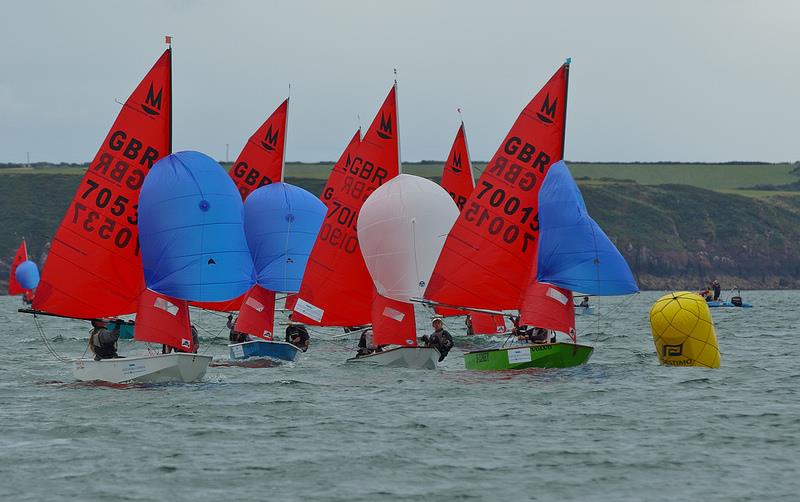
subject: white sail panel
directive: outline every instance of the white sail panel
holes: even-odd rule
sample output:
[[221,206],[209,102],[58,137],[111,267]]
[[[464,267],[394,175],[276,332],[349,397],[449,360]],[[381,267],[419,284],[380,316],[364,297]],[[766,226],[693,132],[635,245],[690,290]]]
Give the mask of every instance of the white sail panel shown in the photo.
[[427,179],[406,174],[402,174],[377,188],[365,202],[358,217],[357,230],[360,248],[370,274],[380,295],[400,301],[408,301],[413,297],[422,297],[448,233],[459,214],[458,208],[447,192],[435,183]]

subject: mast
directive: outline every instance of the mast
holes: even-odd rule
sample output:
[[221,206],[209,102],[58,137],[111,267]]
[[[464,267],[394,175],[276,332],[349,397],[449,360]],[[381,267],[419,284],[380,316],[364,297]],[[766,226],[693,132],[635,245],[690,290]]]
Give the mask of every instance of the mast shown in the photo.
[[170,113],[168,119],[169,138],[168,143],[169,147],[167,152],[171,154],[173,151],[173,117],[172,86],[172,48],[171,44],[172,36],[165,36],[165,42],[168,46],[168,62],[169,72],[168,85],[170,100]]
[[471,181],[473,188],[475,184],[474,174],[471,161],[471,154],[469,150],[468,140],[464,121],[461,108],[457,109],[460,119],[461,117],[461,127],[463,131],[464,138],[465,148],[467,155],[467,160]]
[[568,57],[565,62],[565,90],[563,112],[563,117],[562,140],[561,144],[562,152],[562,161],[565,156],[565,147],[566,125],[568,94],[569,74],[569,70],[571,62],[571,57]]
[[284,128],[284,142],[282,154],[281,167],[281,174],[280,181],[284,183],[285,173],[285,161],[287,144],[289,119],[289,110],[291,91],[291,84],[289,84],[289,88],[286,101],[287,105],[286,116]]
[[394,68],[394,74],[395,108],[397,128],[397,139],[398,171],[398,175],[403,173],[402,166],[400,138],[399,106],[398,92],[397,77],[397,70],[398,69]]

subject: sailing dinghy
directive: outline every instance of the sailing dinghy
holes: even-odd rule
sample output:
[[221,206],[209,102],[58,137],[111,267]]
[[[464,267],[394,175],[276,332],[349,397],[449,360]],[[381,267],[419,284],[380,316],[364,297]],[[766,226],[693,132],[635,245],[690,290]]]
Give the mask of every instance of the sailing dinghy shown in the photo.
[[[346,327],[371,325],[375,335],[375,343],[381,345],[400,343],[396,350],[379,352],[365,360],[380,365],[392,364],[407,367],[425,367],[434,355],[430,350],[417,347],[412,305],[381,296],[376,290],[360,249],[356,226],[362,206],[367,198],[382,185],[397,176],[400,172],[396,87],[395,82],[360,142],[354,137],[345,153],[332,171],[322,195],[327,212],[309,257],[307,268],[293,307],[292,320],[316,325]],[[404,357],[409,352],[423,352],[425,357]]]
[[[576,256],[584,261],[572,263],[565,259],[547,262],[548,272],[559,277],[541,274],[543,236],[540,231],[547,218],[554,229],[551,234],[561,236],[557,230],[564,219],[581,216],[580,225],[570,227],[571,232],[579,229],[600,230],[595,226],[583,227],[586,215],[582,200],[571,207],[550,204],[553,193],[544,200],[553,209],[545,216],[540,192],[554,163],[563,157],[569,63],[568,59],[524,109],[484,171],[448,236],[424,296],[433,305],[463,308],[501,315],[511,310],[518,310],[524,323],[541,328],[567,332],[572,343],[545,343],[492,347],[465,353],[465,363],[468,369],[514,369],[532,367],[565,367],[585,364],[593,348],[576,343],[574,328],[574,308],[571,291],[598,294],[599,273],[608,269],[606,258],[613,261],[614,273],[623,273],[615,267],[619,263],[600,253],[592,235],[582,234],[574,240],[582,253]],[[577,281],[580,288],[569,282],[559,282],[561,272],[567,277],[576,270],[594,272],[593,280]],[[557,176],[551,184],[563,187],[569,185],[563,176]],[[627,265],[622,261],[627,272],[627,285],[637,290]]]
[[246,335],[249,341],[229,344],[230,358],[236,360],[263,358],[278,362],[294,362],[300,357],[301,349],[290,343],[274,339],[275,303],[275,292],[297,293],[305,269],[307,259],[325,214],[325,206],[320,200],[305,190],[283,182],[285,169],[285,145],[289,99],[287,98],[252,135],[237,159],[229,174],[236,184],[244,203],[244,225],[248,246],[255,268],[257,282],[240,302],[239,313],[233,328],[234,332]]
[[11,264],[7,292],[8,296],[22,295],[24,303],[31,304],[34,295],[34,291],[38,284],[40,279],[38,268],[34,262],[28,259],[27,247],[25,239],[23,238]]
[[400,174],[374,191],[364,203],[357,222],[357,230],[361,251],[377,292],[379,301],[374,302],[372,315],[375,345],[398,345],[402,347],[355,358],[353,360],[375,362],[389,366],[402,366],[421,368],[434,368],[442,356],[434,347],[417,347],[414,307],[411,298],[418,297],[424,292],[448,232],[458,215],[457,207],[446,191],[432,181],[416,176]]
[[231,359],[246,359],[252,357],[267,358],[277,362],[295,362],[299,357],[302,349],[288,342],[274,339],[275,292],[293,293],[298,292],[308,258],[326,212],[325,206],[317,197],[303,189],[283,182],[276,182],[261,187],[250,193],[244,204],[244,216],[245,232],[250,252],[256,269],[257,283],[249,292],[241,306],[234,330],[256,338],[249,341],[229,345]]

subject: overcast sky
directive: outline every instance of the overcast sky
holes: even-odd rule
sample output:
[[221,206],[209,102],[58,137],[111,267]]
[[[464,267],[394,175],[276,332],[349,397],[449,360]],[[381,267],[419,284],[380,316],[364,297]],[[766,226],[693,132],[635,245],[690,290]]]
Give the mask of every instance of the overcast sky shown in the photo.
[[163,34],[173,35],[174,150],[196,149],[223,160],[227,143],[233,160],[249,136],[285,97],[291,82],[287,160],[317,161],[337,158],[360,121],[367,126],[392,84],[394,66],[398,69],[402,160],[445,159],[459,122],[457,107],[463,109],[473,160],[490,159],[522,108],[567,57],[572,57],[567,127],[566,157],[573,160],[792,161],[800,159],[800,1],[640,1],[345,1],[52,1],[3,2],[0,40],[0,162],[24,162],[28,150],[33,161],[87,162],[93,157],[125,99],[164,49]]

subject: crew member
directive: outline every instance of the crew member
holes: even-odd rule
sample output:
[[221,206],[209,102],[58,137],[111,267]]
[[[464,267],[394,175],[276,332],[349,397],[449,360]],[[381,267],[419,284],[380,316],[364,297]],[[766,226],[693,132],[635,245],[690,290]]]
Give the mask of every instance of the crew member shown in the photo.
[[94,355],[94,359],[97,361],[104,359],[120,358],[117,352],[117,342],[119,337],[120,323],[115,323],[113,330],[109,331],[107,327],[108,322],[96,319],[91,321],[93,329],[91,330],[89,340],[89,348]]
[[434,331],[430,336],[426,335],[422,337],[426,347],[434,347],[440,352],[439,362],[442,362],[454,345],[452,336],[443,327],[443,322],[441,318],[434,318],[432,324]]
[[719,300],[721,292],[721,286],[718,280],[714,280],[712,284],[713,294],[713,300],[715,301]]
[[302,352],[306,352],[308,349],[310,341],[310,337],[307,330],[303,324],[290,322],[292,323],[287,327],[285,341],[294,345],[299,348]]

